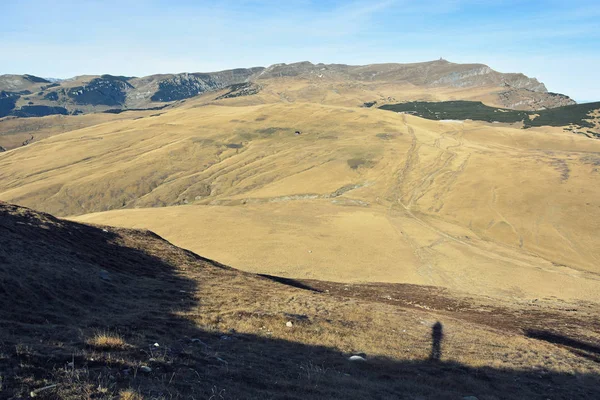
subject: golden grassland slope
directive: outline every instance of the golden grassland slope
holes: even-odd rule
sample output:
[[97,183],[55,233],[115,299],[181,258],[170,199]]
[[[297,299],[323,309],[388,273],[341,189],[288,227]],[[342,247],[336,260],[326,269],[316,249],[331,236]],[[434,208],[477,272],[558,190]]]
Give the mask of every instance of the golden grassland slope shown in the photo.
[[0,118],[0,145],[7,149],[12,149],[22,146],[25,141],[32,143],[54,135],[91,126],[98,125],[107,122],[125,119],[134,119],[159,113],[156,111],[138,111],[118,114],[104,113],[98,113],[82,115],[52,115],[43,117],[29,118],[20,118],[12,117]]
[[[559,301],[513,302],[453,294],[437,288],[406,285],[347,285],[315,281],[290,281],[244,273],[175,247],[152,232],[75,223],[0,201],[0,303],[12,305],[0,308],[0,397],[14,398],[107,399],[124,398],[211,398],[304,399],[423,398],[454,399],[472,395],[484,399],[596,398],[599,392],[600,374],[597,341],[600,335],[597,305]],[[360,353],[367,361],[351,363],[347,358]]]
[[[313,86],[289,80],[265,88],[259,95],[218,101],[207,95],[156,116],[110,122],[64,133],[0,155],[0,199],[91,222],[151,228],[174,243],[249,271],[352,282],[363,281],[401,282],[434,285],[489,295],[572,298],[597,301],[600,287],[600,241],[596,234],[600,228],[600,142],[554,128],[520,129],[514,126],[473,122],[433,121],[357,106],[350,89],[340,88],[341,95],[322,89],[335,99],[318,100],[320,95],[301,91]],[[285,88],[286,82],[299,88]]]

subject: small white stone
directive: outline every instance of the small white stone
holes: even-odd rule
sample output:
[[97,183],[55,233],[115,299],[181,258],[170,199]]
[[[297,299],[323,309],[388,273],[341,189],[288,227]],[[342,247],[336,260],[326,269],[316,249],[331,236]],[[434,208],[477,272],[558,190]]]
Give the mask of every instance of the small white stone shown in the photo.
[[140,369],[143,372],[148,373],[152,372],[152,369],[150,367],[146,366],[141,366]]
[[286,324],[286,326],[290,328],[293,327],[293,323],[290,321],[289,320]]
[[152,346],[156,347],[160,347],[161,346],[157,343],[153,343],[155,344]]
[[354,355],[348,358],[350,359],[347,360],[352,361],[364,362],[368,361],[364,357],[356,355]]

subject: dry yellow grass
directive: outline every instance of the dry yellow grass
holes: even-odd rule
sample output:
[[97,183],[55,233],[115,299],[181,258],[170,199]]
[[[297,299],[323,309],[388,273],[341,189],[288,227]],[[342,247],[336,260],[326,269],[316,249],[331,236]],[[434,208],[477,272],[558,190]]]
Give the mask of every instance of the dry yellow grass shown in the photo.
[[128,346],[122,336],[118,334],[110,332],[98,332],[91,338],[87,342],[87,344],[98,349],[102,349],[106,350],[113,349],[122,349]]
[[437,89],[429,92],[405,86],[329,83],[322,86],[284,79],[276,84],[268,81],[260,95],[215,102],[207,95],[155,117],[106,123],[58,135],[0,156],[0,198],[84,221],[152,229],[178,245],[247,271],[350,282],[375,281],[426,284],[493,296],[537,298],[552,297],[598,301],[600,240],[596,233],[600,228],[600,142],[552,128],[521,129],[500,124],[439,122],[379,110],[356,107],[377,93],[397,100],[422,99],[479,98],[492,89]]
[[0,118],[0,145],[8,149],[21,147],[24,141],[29,140],[33,143],[54,135],[87,127],[101,124],[107,122],[121,120],[128,120],[157,113],[157,111],[149,111],[145,112],[126,112],[118,114],[100,113],[81,115],[52,115],[44,117],[34,118]]
[[142,400],[145,398],[140,394],[132,389],[124,389],[126,390],[121,390],[119,393],[119,399],[122,400]]

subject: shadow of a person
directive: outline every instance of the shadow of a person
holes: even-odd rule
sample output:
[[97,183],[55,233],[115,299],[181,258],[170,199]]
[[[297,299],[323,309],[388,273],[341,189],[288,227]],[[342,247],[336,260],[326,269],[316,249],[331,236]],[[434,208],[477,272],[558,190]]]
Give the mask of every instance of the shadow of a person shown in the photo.
[[439,361],[441,358],[441,343],[443,339],[443,325],[438,321],[433,325],[432,330],[432,347],[430,356],[430,360],[435,361]]

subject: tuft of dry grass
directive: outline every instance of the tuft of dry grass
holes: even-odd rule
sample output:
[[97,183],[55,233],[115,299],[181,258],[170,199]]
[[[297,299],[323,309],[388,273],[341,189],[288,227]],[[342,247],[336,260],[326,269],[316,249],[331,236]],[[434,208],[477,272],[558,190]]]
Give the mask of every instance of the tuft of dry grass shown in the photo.
[[123,337],[118,334],[106,331],[96,333],[93,337],[87,340],[87,344],[98,349],[104,349],[102,350],[113,349],[123,349],[127,347],[127,344],[123,338]]
[[119,399],[122,400],[143,400],[143,396],[134,390],[132,389],[124,389],[126,390],[121,390],[119,393]]

